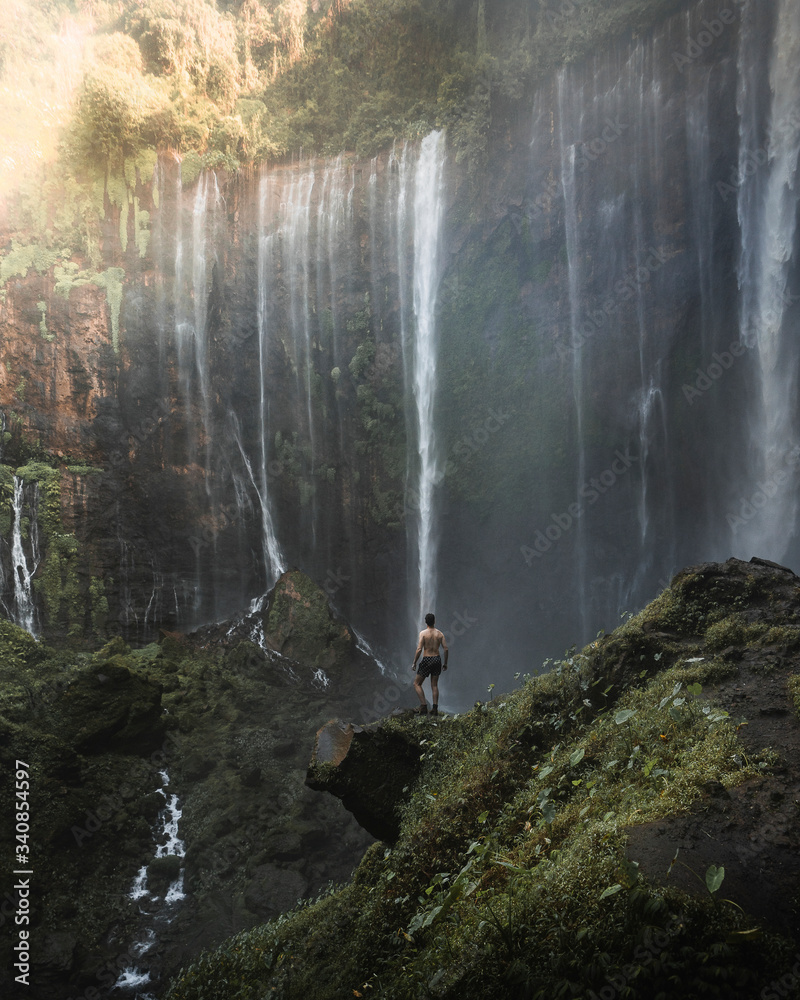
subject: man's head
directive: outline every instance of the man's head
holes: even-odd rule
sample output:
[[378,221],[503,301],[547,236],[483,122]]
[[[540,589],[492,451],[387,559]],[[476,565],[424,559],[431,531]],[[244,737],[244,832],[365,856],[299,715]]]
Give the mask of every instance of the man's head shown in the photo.
[[425,617],[425,621],[428,627],[433,627],[435,623],[435,617],[433,613],[428,613]]

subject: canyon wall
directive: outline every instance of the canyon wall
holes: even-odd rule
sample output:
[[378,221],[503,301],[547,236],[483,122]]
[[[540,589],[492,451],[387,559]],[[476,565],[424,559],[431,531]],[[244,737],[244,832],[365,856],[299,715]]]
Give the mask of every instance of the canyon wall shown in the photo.
[[77,637],[120,628],[129,640],[145,642],[161,627],[185,630],[244,611],[290,565],[309,573],[372,647],[395,666],[409,662],[421,610],[431,603],[453,647],[455,705],[609,626],[653,596],[681,565],[731,555],[793,561],[796,553],[796,188],[800,87],[791,56],[800,28],[791,4],[700,0],[644,36],[620,41],[585,63],[568,66],[523,99],[494,107],[487,168],[470,172],[438,133],[363,162],[349,156],[226,175],[166,156],[126,169],[124,186],[105,183],[102,270],[81,258],[50,260],[30,247],[5,264],[5,298],[0,307],[0,398],[4,415],[3,601],[9,614],[22,620],[26,572],[35,631]]

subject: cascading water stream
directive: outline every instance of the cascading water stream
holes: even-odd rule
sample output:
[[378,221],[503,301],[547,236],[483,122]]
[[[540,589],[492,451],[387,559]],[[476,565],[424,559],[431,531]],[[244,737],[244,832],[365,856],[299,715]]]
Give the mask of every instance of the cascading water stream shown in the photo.
[[[794,0],[782,0],[779,6],[770,69],[771,102],[768,129],[758,120],[756,78],[759,67],[755,52],[757,14],[753,12],[743,31],[740,55],[740,173],[739,216],[742,234],[742,253],[738,278],[742,289],[741,332],[743,342],[757,350],[758,397],[753,422],[754,467],[751,471],[751,482],[757,482],[764,505],[734,529],[747,554],[781,560],[797,525],[797,450],[799,439],[796,420],[798,341],[800,326],[790,286],[791,263],[794,255],[800,187],[800,8]],[[757,145],[765,134],[764,146]]]
[[418,555],[418,622],[436,605],[438,540],[435,529],[435,504],[434,489],[440,479],[435,425],[438,349],[436,330],[436,304],[441,268],[439,253],[443,207],[443,180],[445,145],[443,134],[435,131],[423,140],[416,172],[414,199],[414,272],[413,276],[415,329],[413,360],[413,388],[416,411],[418,455],[418,484],[419,510],[417,543]]
[[24,548],[22,532],[23,507],[25,498],[23,480],[15,475],[14,482],[11,552],[13,583],[13,618],[16,624],[35,636],[36,632],[36,611],[32,590],[32,579],[40,561],[37,512],[38,502],[38,484],[33,485],[33,497],[30,508],[28,541],[30,550],[30,565]]
[[[262,546],[267,590],[273,585],[285,568],[285,563],[278,541],[273,521],[269,478],[269,447],[271,439],[270,424],[268,359],[270,326],[268,313],[270,280],[274,235],[268,231],[269,209],[272,202],[270,174],[264,173],[261,178],[259,188],[258,290],[257,302],[259,367],[260,489],[258,493],[262,519]],[[239,443],[248,471],[253,481],[252,470]]]
[[[208,346],[208,300],[218,237],[219,217],[223,201],[216,174],[212,171],[203,171],[198,178],[191,202],[191,237],[187,247],[184,218],[184,192],[181,171],[177,170],[176,182],[176,205],[177,211],[175,253],[174,304],[174,339],[177,363],[178,389],[183,402],[186,425],[186,462],[189,467],[200,466],[207,514],[213,512],[212,474],[214,470],[212,400]],[[198,546],[195,552],[194,611],[198,611],[202,598],[202,549]],[[216,547],[216,533],[211,544]],[[212,556],[211,565],[217,564]]]
[[[562,71],[558,78],[558,97],[561,161],[561,184],[563,193],[568,277],[568,293],[571,349],[572,355],[572,390],[575,412],[577,501],[581,501],[580,492],[586,478],[586,463],[584,441],[584,375],[583,340],[580,324],[583,291],[579,242],[579,226],[576,181],[576,142],[569,143],[565,130],[570,116],[567,107],[566,72]],[[581,618],[581,634],[585,633],[586,588],[587,583],[586,556],[585,519],[580,517],[576,529],[576,582]],[[580,139],[582,118],[575,131]]]
[[[310,476],[314,474],[315,459],[316,429],[313,410],[314,362],[312,351],[310,281],[311,201],[317,178],[312,166],[298,172],[289,185],[282,208],[283,215],[281,227],[284,273],[288,275],[289,309],[289,328],[292,336],[299,403],[304,397],[310,458]],[[316,506],[312,496],[311,539],[316,540]]]
[[[169,883],[162,897],[148,887],[148,865],[142,866],[135,878],[129,894],[130,899],[138,902],[146,924],[139,939],[131,946],[130,953],[140,961],[126,967],[120,974],[114,986],[114,995],[129,995],[141,1000],[153,1000],[152,995],[145,989],[153,980],[153,972],[150,954],[158,939],[158,929],[172,921],[177,905],[186,897],[183,890],[184,876],[183,866],[179,864],[178,873]],[[181,859],[185,857],[185,845],[177,833],[182,812],[177,794],[168,792],[169,775],[166,770],[159,772],[162,783],[157,790],[164,798],[164,806],[159,815],[154,836],[157,844],[154,857],[158,859],[170,857]]]

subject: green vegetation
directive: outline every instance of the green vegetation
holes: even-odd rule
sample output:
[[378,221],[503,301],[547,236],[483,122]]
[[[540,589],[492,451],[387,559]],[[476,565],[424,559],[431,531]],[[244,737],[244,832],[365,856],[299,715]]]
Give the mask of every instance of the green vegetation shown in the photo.
[[800,716],[800,675],[795,675],[789,678],[789,690],[793,698],[798,716]]
[[[0,619],[0,769],[12,776],[16,758],[30,767],[32,824],[40,842],[36,863],[41,876],[32,891],[42,940],[82,940],[86,948],[66,950],[59,979],[71,993],[82,994],[75,982],[96,983],[99,968],[117,970],[122,941],[134,941],[140,929],[139,905],[127,897],[140,865],[154,860],[153,828],[162,805],[160,771],[167,767],[184,809],[180,829],[189,849],[184,864],[192,901],[183,911],[184,927],[175,937],[213,942],[278,912],[273,899],[277,857],[292,870],[284,872],[286,905],[326,884],[319,871],[344,877],[369,839],[332,797],[314,795],[303,785],[308,748],[318,727],[361,697],[373,697],[382,679],[364,663],[346,662],[324,693],[312,684],[310,664],[273,664],[259,647],[244,641],[233,648],[200,649],[185,637],[170,635],[141,649],[132,649],[118,636],[96,651],[53,648]],[[0,841],[2,864],[12,869],[14,840],[9,819]],[[100,629],[105,608],[102,582],[91,584],[92,612]],[[301,600],[318,601],[319,589],[294,576]]]
[[[36,484],[38,495],[36,515],[41,562],[33,583],[34,591],[39,598],[48,630],[70,637],[72,644],[83,645],[88,635],[98,639],[104,636],[108,608],[101,581],[92,580],[86,570],[86,553],[81,551],[76,535],[64,531],[61,513],[61,471],[39,458],[32,458],[17,468],[0,464],[0,504],[3,512],[0,518],[0,537],[8,538],[10,533],[14,475],[18,477],[27,485]],[[86,475],[102,473],[103,469],[96,469],[86,466],[70,466],[70,472]],[[25,515],[22,525],[23,541],[29,538],[29,518]],[[92,614],[92,629],[86,630],[87,608]],[[81,586],[80,577],[85,577],[86,583]]]
[[368,157],[398,141],[419,138],[434,128],[446,128],[455,155],[475,181],[509,122],[529,102],[532,85],[564,62],[581,58],[611,36],[643,28],[679,4],[679,0],[567,0],[556,15],[545,2],[459,0],[205,0],[48,0],[13,0],[10,30],[0,43],[0,94],[9,128],[0,171],[0,194],[13,189],[0,256],[0,297],[12,277],[52,271],[59,295],[91,280],[106,289],[115,350],[118,346],[121,298],[126,274],[148,253],[151,213],[159,198],[152,181],[157,152],[170,152],[181,159],[184,188],[192,184],[204,167],[234,171],[243,166],[311,154],[333,155],[347,148]]
[[[460,716],[426,719],[408,715],[385,721],[384,730],[420,747],[420,777],[410,780],[397,843],[370,847],[351,882],[261,927],[237,935],[199,959],[174,979],[166,1000],[249,1000],[264,996],[321,1000],[336,996],[372,996],[402,1000],[431,997],[483,1000],[486,996],[590,997],[622,979],[627,997],[756,996],[775,968],[789,967],[798,943],[762,929],[754,935],[754,921],[719,893],[725,870],[715,864],[699,876],[697,896],[645,881],[627,843],[627,828],[688,811],[710,782],[730,788],[759,775],[778,760],[772,751],[744,755],[737,737],[738,724],[704,690],[738,669],[715,651],[727,608],[770,604],[770,584],[743,572],[734,584],[687,573],[639,615],[513,692]],[[759,647],[767,634],[796,627],[793,611],[761,613],[770,626],[747,631],[742,640]]]

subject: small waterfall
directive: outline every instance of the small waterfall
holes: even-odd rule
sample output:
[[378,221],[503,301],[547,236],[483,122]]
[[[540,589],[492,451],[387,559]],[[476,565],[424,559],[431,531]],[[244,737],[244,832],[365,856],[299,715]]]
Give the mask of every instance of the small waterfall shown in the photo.
[[[285,569],[284,560],[279,546],[273,521],[270,497],[269,450],[271,440],[269,396],[269,375],[268,368],[270,340],[270,328],[268,311],[272,257],[274,238],[273,234],[268,232],[269,210],[273,200],[271,176],[266,172],[261,175],[259,190],[258,288],[257,311],[258,325],[259,379],[260,482],[260,487],[257,491],[262,515],[262,545],[265,573],[265,589],[270,589]],[[255,484],[251,469],[237,435],[237,440],[251,478]]]
[[266,444],[264,444],[262,434],[262,466],[259,484],[254,473],[251,463],[242,444],[237,418],[231,414],[232,435],[236,443],[252,487],[258,498],[261,516],[263,557],[267,575],[267,589],[270,589],[278,578],[286,569],[284,558],[280,549],[274,529],[268,492],[268,472],[266,458]]
[[32,578],[36,571],[40,560],[38,529],[38,484],[33,485],[28,521],[28,546],[30,553],[30,563],[23,542],[22,525],[25,498],[23,480],[15,474],[14,479],[13,510],[11,550],[11,561],[13,580],[13,620],[18,625],[36,637],[36,610],[32,590]]
[[741,38],[739,106],[740,119],[739,210],[743,246],[738,279],[742,290],[741,333],[743,343],[756,348],[758,389],[753,438],[754,460],[750,478],[755,514],[733,528],[745,554],[782,560],[797,525],[798,508],[796,451],[799,440],[796,420],[798,351],[796,345],[800,329],[790,283],[800,195],[800,8],[794,0],[782,0],[779,6],[770,69],[770,107],[768,128],[759,118],[757,76],[760,67],[756,52],[758,14],[751,10]]
[[443,187],[445,144],[442,132],[433,132],[423,140],[416,172],[414,196],[414,256],[413,293],[415,328],[412,377],[416,414],[418,458],[417,476],[419,504],[418,531],[417,535],[419,622],[427,611],[435,607],[437,595],[437,538],[435,528],[435,504],[434,489],[440,480],[435,425],[438,347],[436,333],[436,304],[441,271],[439,248],[443,210]]
[[[163,896],[156,895],[148,886],[148,866],[144,865],[138,872],[131,887],[129,898],[139,902],[139,911],[145,918],[146,925],[140,937],[132,946],[129,952],[140,961],[125,968],[120,974],[113,988],[115,996],[118,992],[131,995],[139,1000],[154,1000],[152,994],[142,990],[153,982],[155,971],[149,958],[157,942],[159,929],[170,923],[175,914],[176,906],[185,898],[184,887],[184,868],[180,866],[177,875],[169,884]],[[174,857],[179,859],[185,857],[185,843],[179,838],[178,829],[182,812],[177,795],[169,793],[169,773],[165,770],[158,773],[163,783],[157,790],[164,798],[164,806],[159,815],[154,836],[156,842],[155,859]]]
[[190,261],[186,261],[182,218],[183,190],[179,172],[177,180],[177,202],[179,211],[175,266],[175,340],[181,386],[187,406],[195,405],[199,408],[203,433],[201,440],[196,433],[190,435],[190,461],[198,461],[201,447],[204,453],[204,466],[207,472],[210,466],[212,435],[211,431],[207,320],[209,285],[209,256],[215,253],[219,211],[223,201],[215,173],[204,170],[197,182],[191,210],[192,219]]
[[[308,436],[310,460],[308,474],[313,477],[315,466],[316,429],[313,410],[314,368],[310,290],[311,201],[316,179],[313,166],[298,171],[283,196],[281,230],[283,253],[283,270],[288,284],[289,306],[289,330],[292,340],[293,361],[295,368],[298,407],[306,410],[297,414],[305,424]],[[316,501],[311,495],[311,529],[312,543],[316,542]]]
[[[584,360],[583,335],[580,322],[584,294],[580,248],[580,235],[576,183],[576,143],[567,141],[566,129],[571,117],[567,108],[566,71],[562,71],[558,78],[558,98],[561,158],[561,182],[564,201],[564,213],[568,276],[568,297],[570,330],[572,391],[575,408],[576,461],[576,501],[581,502],[581,491],[586,480],[586,454],[584,434]],[[576,586],[582,636],[586,633],[587,578],[586,555],[586,518],[578,518],[575,543],[576,559]],[[576,139],[582,138],[582,113],[576,126]]]
[[[220,210],[223,203],[216,175],[210,170],[200,174],[191,202],[191,235],[188,247],[184,232],[184,215],[186,211],[181,175],[178,170],[176,198],[177,207],[174,294],[174,337],[178,374],[178,389],[183,401],[186,430],[186,465],[199,467],[202,472],[207,512],[212,511],[213,432],[207,326],[210,283],[216,251]],[[194,610],[198,611],[202,598],[200,583],[202,575],[201,552],[198,547],[195,552],[196,597]]]

